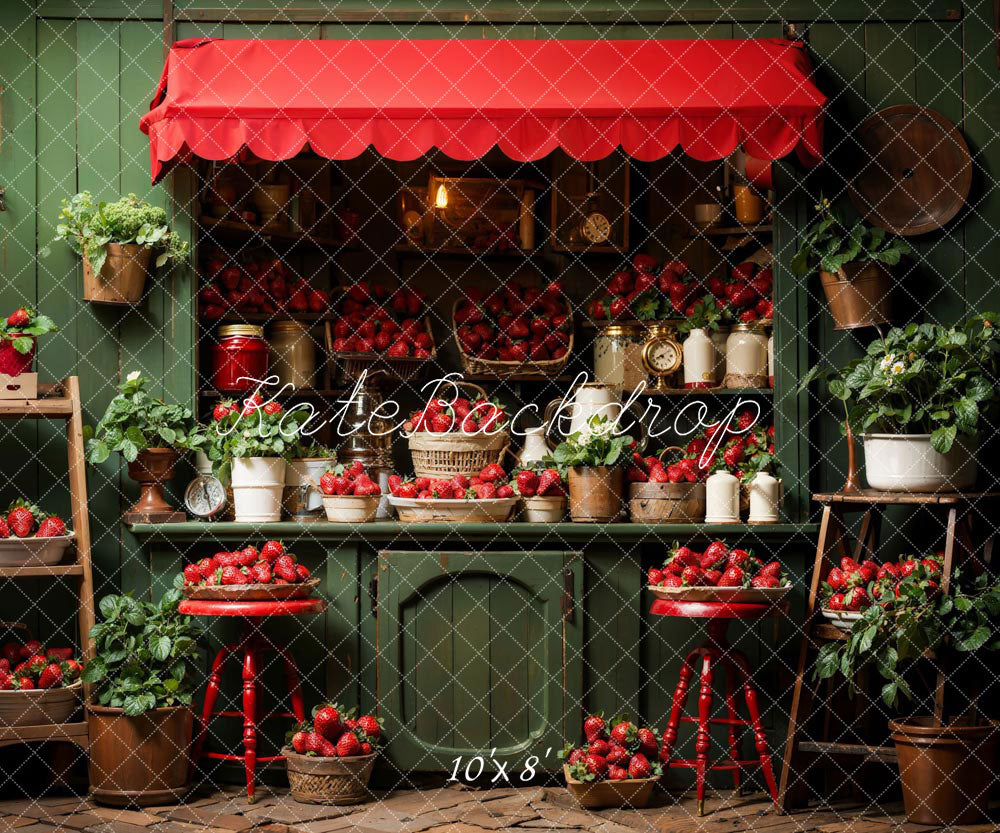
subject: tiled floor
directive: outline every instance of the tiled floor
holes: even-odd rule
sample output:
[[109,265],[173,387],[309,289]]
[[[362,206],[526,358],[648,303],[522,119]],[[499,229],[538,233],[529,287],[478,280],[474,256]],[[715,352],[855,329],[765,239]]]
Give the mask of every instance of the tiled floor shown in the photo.
[[[652,833],[737,833],[760,830],[764,833],[924,833],[935,829],[907,823],[898,804],[881,807],[878,812],[848,804],[778,816],[760,796],[716,798],[707,801],[705,817],[696,817],[693,798],[659,793],[647,809],[586,811],[579,808],[561,787],[551,786],[488,790],[472,790],[453,786],[375,794],[372,803],[348,807],[327,807],[297,803],[284,791],[261,788],[256,803],[249,805],[244,794],[234,791],[194,796],[182,805],[153,807],[138,811],[96,806],[85,799],[66,797],[0,802],[0,833],[55,833],[59,831],[84,831],[90,833],[338,833],[489,833],[493,831],[592,831],[596,833],[629,833],[636,830]],[[1000,829],[995,823],[950,829],[964,833],[987,833]]]

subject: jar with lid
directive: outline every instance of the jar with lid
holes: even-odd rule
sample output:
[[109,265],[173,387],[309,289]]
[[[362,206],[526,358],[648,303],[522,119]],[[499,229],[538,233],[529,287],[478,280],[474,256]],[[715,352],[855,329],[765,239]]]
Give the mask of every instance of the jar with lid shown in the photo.
[[254,390],[268,375],[269,349],[263,335],[263,327],[241,324],[221,326],[217,332],[217,339],[211,350],[211,384],[220,393],[237,394]]
[[291,384],[296,390],[313,387],[316,369],[315,343],[310,333],[308,325],[297,320],[277,321],[271,328],[270,347],[271,369],[278,377],[280,385]]
[[730,388],[763,388],[767,382],[767,335],[764,327],[758,323],[735,325],[727,340],[725,387]]
[[695,328],[690,330],[682,344],[683,352],[683,377],[685,389],[709,389],[715,387],[715,369],[717,357],[717,352],[715,346],[704,328]]
[[641,358],[643,345],[642,328],[635,325],[612,324],[599,331],[594,339],[594,363],[595,381],[602,384],[614,386],[625,391],[631,391],[648,378]]
[[738,523],[740,507],[740,482],[737,477],[725,470],[718,470],[706,479],[706,505],[705,524],[711,524]]
[[757,473],[749,483],[749,514],[748,523],[753,524],[766,524],[778,522],[782,491],[782,482],[766,471],[761,470]]

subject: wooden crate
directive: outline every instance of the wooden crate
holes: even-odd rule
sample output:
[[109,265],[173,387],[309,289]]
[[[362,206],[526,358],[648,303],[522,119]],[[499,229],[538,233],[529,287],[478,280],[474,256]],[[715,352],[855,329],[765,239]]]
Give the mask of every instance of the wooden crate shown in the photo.
[[38,393],[37,383],[38,373],[24,373],[17,376],[10,376],[0,373],[0,400],[32,400],[37,399]]

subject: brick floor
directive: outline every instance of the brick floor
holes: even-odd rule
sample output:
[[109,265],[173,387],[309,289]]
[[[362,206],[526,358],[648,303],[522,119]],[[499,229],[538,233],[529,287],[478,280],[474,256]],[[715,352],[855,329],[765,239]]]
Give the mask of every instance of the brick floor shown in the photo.
[[[297,803],[283,790],[260,787],[256,804],[250,805],[237,789],[206,794],[197,793],[184,805],[151,807],[140,811],[101,807],[86,800],[20,800],[0,802],[0,833],[57,833],[61,831],[91,833],[505,833],[537,833],[541,831],[604,833],[741,833],[758,830],[762,833],[929,833],[935,829],[906,823],[900,805],[888,805],[873,813],[873,808],[847,804],[802,811],[783,816],[776,815],[762,796],[718,797],[707,800],[705,817],[696,817],[694,800],[687,795],[657,793],[650,807],[639,810],[628,809],[584,810],[562,788],[554,786],[476,790],[452,786],[374,794],[370,803],[348,807],[330,807]],[[993,833],[1000,830],[996,823],[949,829],[949,833]]]

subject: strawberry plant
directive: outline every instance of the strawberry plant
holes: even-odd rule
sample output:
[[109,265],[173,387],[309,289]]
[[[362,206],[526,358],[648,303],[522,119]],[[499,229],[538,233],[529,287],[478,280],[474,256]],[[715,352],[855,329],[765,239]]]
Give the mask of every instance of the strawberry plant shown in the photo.
[[48,316],[39,314],[32,306],[25,306],[18,309],[5,319],[0,318],[0,374],[15,376],[31,371],[35,350],[37,336],[50,333],[59,329]]
[[589,420],[587,432],[575,432],[557,446],[553,453],[554,460],[559,464],[566,467],[597,467],[612,466],[624,462],[628,459],[625,452],[631,448],[635,442],[631,436],[621,434],[613,436],[614,424],[604,416],[595,415]]
[[213,414],[213,427],[208,431],[209,441],[206,453],[213,464],[213,469],[223,482],[229,484],[233,459],[278,457],[290,459],[299,448],[300,430],[308,417],[302,409],[284,410],[280,404],[273,402],[263,403],[258,393],[246,398],[241,409],[235,405],[227,406],[225,414],[217,406]]
[[136,716],[156,708],[191,704],[202,674],[199,641],[203,629],[190,617],[177,614],[181,592],[175,588],[165,592],[159,603],[138,600],[128,595],[102,597],[99,608],[103,620],[91,627],[90,636],[95,642],[96,653],[83,670],[82,680],[95,686],[94,696],[98,704],[123,710],[127,716]]

